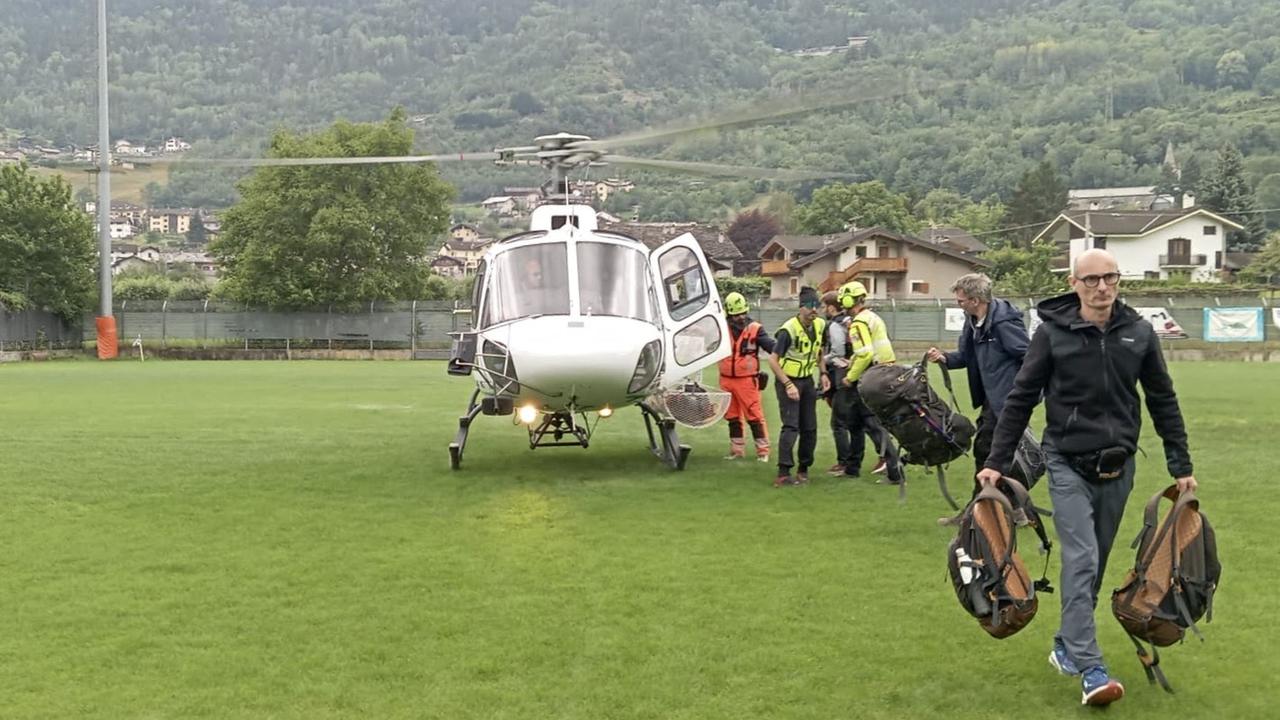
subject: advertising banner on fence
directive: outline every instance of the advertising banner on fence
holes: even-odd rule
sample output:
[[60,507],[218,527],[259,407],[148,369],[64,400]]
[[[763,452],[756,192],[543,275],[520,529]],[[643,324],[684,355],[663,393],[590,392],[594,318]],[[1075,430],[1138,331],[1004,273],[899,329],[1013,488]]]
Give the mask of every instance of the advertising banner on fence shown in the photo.
[[1204,308],[1204,340],[1214,342],[1255,342],[1264,340],[1264,322],[1263,307],[1254,308]]
[[1280,308],[1272,308],[1272,316],[1273,326],[1280,329]]
[[1135,311],[1152,325],[1158,337],[1162,339],[1177,339],[1188,338],[1187,334],[1164,307],[1133,307]]
[[958,332],[963,330],[965,319],[965,314],[963,310],[959,308],[945,308],[945,330],[950,331]]

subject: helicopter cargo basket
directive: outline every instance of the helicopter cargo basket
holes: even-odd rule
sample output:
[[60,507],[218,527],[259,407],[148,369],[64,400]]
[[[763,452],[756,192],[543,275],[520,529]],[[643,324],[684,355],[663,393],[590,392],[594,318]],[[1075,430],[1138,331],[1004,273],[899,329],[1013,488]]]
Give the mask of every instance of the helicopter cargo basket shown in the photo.
[[709,390],[698,385],[685,385],[679,389],[668,391],[658,397],[665,414],[685,426],[697,429],[708,427],[720,421],[724,416],[730,402],[730,393],[719,390]]

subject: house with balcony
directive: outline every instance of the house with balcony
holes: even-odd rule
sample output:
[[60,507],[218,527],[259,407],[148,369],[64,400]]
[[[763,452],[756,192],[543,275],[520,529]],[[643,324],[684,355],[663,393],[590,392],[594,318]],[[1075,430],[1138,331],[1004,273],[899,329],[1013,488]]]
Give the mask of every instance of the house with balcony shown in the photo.
[[946,243],[934,242],[876,227],[823,236],[777,236],[761,250],[761,274],[771,278],[771,298],[790,298],[798,296],[800,287],[808,285],[825,292],[853,280],[863,281],[872,297],[882,299],[904,299],[948,296],[950,285],[961,275],[987,269],[992,264],[976,255],[963,253]]
[[1115,255],[1123,278],[1162,280],[1181,276],[1196,282],[1218,282],[1231,265],[1226,254],[1227,232],[1242,229],[1242,225],[1204,208],[1192,208],[1157,211],[1105,211],[1071,210],[1062,213],[1035,238],[1054,242],[1062,251],[1054,266],[1054,271],[1067,272],[1081,253],[1092,248],[1103,248]]

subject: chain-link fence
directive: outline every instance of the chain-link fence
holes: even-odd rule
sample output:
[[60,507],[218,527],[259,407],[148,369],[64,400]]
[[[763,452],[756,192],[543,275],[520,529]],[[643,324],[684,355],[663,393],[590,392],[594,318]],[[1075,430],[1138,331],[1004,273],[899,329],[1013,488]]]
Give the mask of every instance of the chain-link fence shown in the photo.
[[[317,308],[304,311],[273,312],[213,301],[129,301],[119,303],[114,311],[121,343],[124,347],[139,338],[149,346],[202,347],[362,349],[409,349],[429,358],[450,347],[449,333],[469,329],[471,317],[469,308],[447,301],[373,302],[357,311]],[[1205,338],[1204,308],[1264,307],[1263,333],[1266,340],[1280,340],[1271,309],[1276,302],[1256,296],[1225,295],[1204,297],[1126,297],[1128,304],[1145,310],[1153,320],[1164,313],[1163,323],[1182,332],[1160,328],[1164,337]],[[872,306],[885,319],[891,339],[904,342],[954,343],[959,335],[959,312],[950,298],[919,300],[876,300]],[[0,350],[74,346],[95,341],[93,316],[89,314],[79,326],[62,323],[55,316],[38,311],[0,312]],[[764,301],[753,303],[752,316],[772,332],[796,312],[794,301]],[[1035,298],[1018,298],[1011,301],[1024,310],[1029,326]]]

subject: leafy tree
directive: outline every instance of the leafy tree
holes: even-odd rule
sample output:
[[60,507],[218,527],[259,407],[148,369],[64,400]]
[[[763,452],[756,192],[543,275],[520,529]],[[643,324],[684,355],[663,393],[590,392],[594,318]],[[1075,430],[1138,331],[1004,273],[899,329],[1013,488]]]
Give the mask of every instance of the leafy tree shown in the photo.
[[59,177],[39,178],[24,164],[0,165],[0,292],[9,299],[6,304],[43,307],[69,321],[79,318],[90,306],[94,290],[95,234],[92,219],[73,204],[71,186]]
[[982,255],[994,265],[988,272],[996,284],[997,291],[1004,295],[1023,296],[1042,296],[1063,292],[1067,288],[1065,274],[1052,272],[1052,260],[1061,253],[1052,242],[1042,241],[1023,247],[1013,245],[989,250]]
[[[1006,222],[1008,226],[1023,226],[1049,222],[1067,207],[1067,187],[1060,179],[1049,162],[1043,161],[1034,168],[1025,172],[1019,181],[1007,208]],[[1029,227],[1010,232],[1014,241],[1029,251],[1031,241],[1042,228]]]
[[756,259],[759,253],[771,239],[782,232],[781,224],[772,216],[754,209],[747,212],[739,214],[729,226],[726,232],[728,237],[745,257],[749,259]]
[[1264,233],[1260,214],[1253,212],[1256,208],[1253,192],[1244,176],[1243,159],[1238,149],[1233,145],[1227,144],[1220,149],[1214,167],[1201,184],[1198,204],[1222,214],[1244,225],[1246,229],[1231,233],[1231,250],[1247,251],[1259,248]]
[[[222,260],[227,295],[246,304],[290,308],[324,305],[351,307],[370,301],[412,298],[420,292],[430,240],[447,229],[452,191],[427,164],[395,164],[262,168],[239,185],[243,200],[224,214],[223,232],[210,248]],[[269,151],[270,157],[393,156],[410,154],[413,134],[405,125],[404,112],[397,109],[383,124],[357,124],[341,121],[322,132],[306,135],[278,132]]]
[[[1280,172],[1267,175],[1259,184],[1255,193],[1257,205],[1264,209],[1280,208]],[[1263,213],[1263,220],[1268,229],[1274,229],[1280,226],[1280,211]]]
[[766,276],[742,276],[720,277],[715,278],[716,286],[722,297],[731,292],[739,292],[749,299],[767,297],[770,291],[770,280]]
[[879,180],[854,184],[834,183],[813,192],[810,202],[796,208],[795,217],[798,228],[803,232],[811,234],[828,234],[841,232],[852,226],[863,227],[881,227],[904,233],[914,233],[920,224],[910,213],[907,197],[890,190]]
[[1248,265],[1240,271],[1241,280],[1273,285],[1280,285],[1280,231],[1271,234],[1266,244],[1256,258]]
[[933,226],[955,226],[970,232],[989,232],[999,228],[1005,214],[1006,209],[995,196],[981,203],[976,203],[964,196],[952,190],[939,188],[930,191],[915,206],[915,213],[918,218]]
[[201,214],[197,211],[191,219],[188,231],[186,235],[187,242],[193,245],[203,245],[207,240],[207,235]]
[[1264,94],[1269,95],[1273,95],[1280,94],[1280,59],[1276,59],[1265,66],[1259,71],[1255,83],[1255,88]]
[[1244,54],[1238,50],[1229,50],[1220,57],[1216,65],[1216,75],[1218,87],[1228,87],[1238,89],[1247,89],[1250,84],[1250,72],[1247,60]]
[[512,94],[509,105],[510,108],[521,116],[534,115],[543,113],[545,109],[543,105],[532,94],[524,90]]

